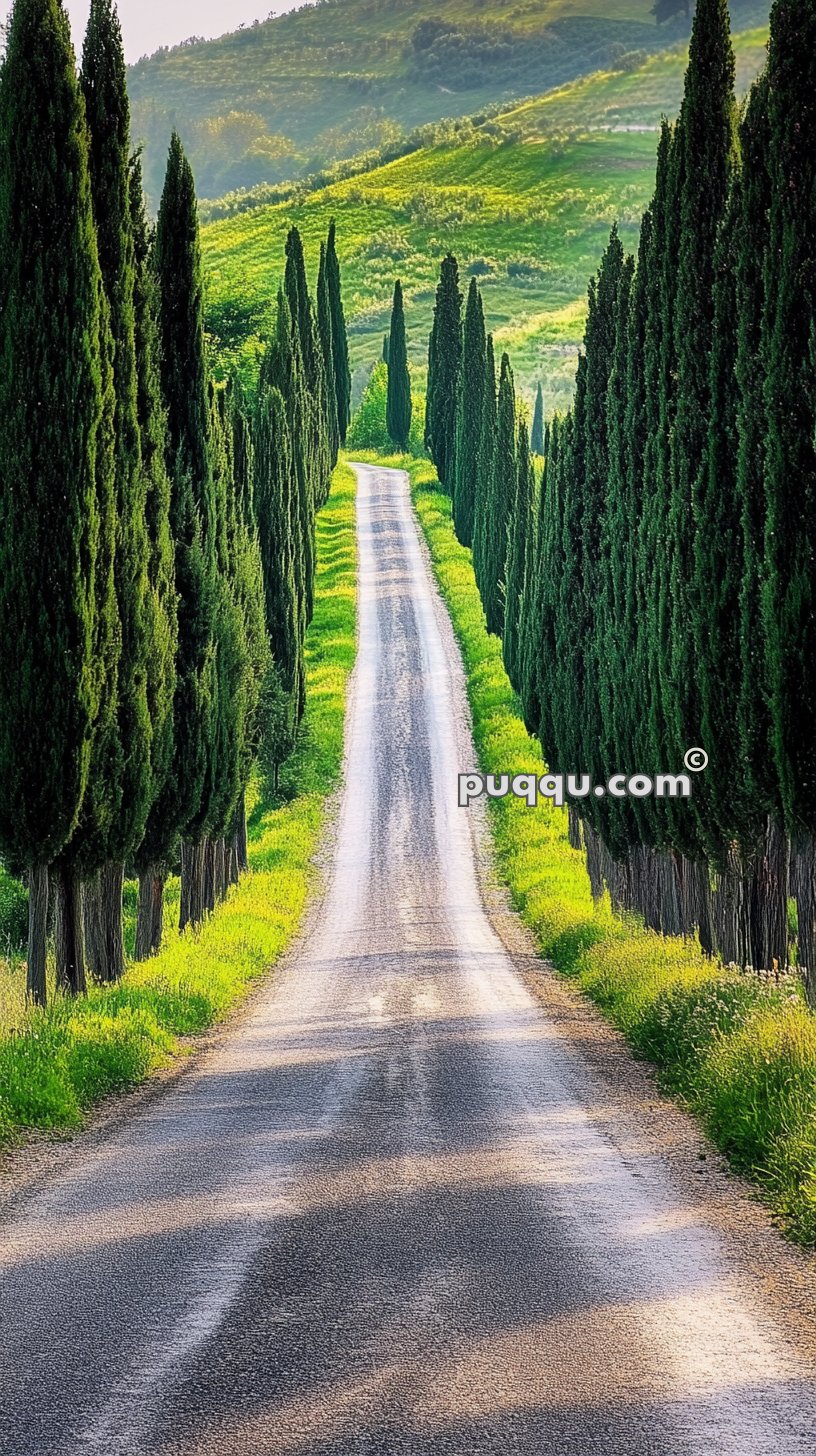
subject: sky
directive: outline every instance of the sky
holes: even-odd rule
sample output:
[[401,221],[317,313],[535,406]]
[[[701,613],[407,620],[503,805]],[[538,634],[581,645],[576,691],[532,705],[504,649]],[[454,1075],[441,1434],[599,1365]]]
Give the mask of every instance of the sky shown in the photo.
[[[303,0],[229,0],[225,5],[225,0],[119,0],[118,6],[127,61],[132,62],[164,45],[173,45],[194,35],[209,38],[237,29],[242,22],[249,24],[257,18],[265,19],[272,10],[279,14],[295,7]],[[75,49],[81,55],[82,41],[90,7],[90,0],[63,0],[72,22]],[[0,17],[5,21],[12,8],[12,0],[0,0]]]

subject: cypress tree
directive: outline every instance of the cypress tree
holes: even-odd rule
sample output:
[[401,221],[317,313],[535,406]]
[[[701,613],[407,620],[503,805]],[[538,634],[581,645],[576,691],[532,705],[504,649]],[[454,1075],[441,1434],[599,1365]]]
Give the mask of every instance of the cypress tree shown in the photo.
[[389,436],[399,450],[407,450],[411,424],[412,408],[410,377],[408,363],[402,288],[398,279],[394,288],[389,345],[387,409],[386,423]]
[[317,322],[327,386],[327,426],[329,441],[329,453],[331,470],[336,465],[339,451],[339,433],[336,395],[333,382],[334,363],[333,354],[331,305],[329,293],[325,245],[321,243],[317,290]]
[[[763,637],[756,624],[761,621],[761,581],[764,574],[765,490],[764,450],[767,425],[765,405],[765,372],[762,339],[770,205],[768,79],[766,72],[752,88],[741,127],[742,170],[740,180],[736,275],[737,344],[735,366],[737,386],[737,490],[740,505],[742,570],[739,640],[740,680],[736,710],[742,765],[739,784],[734,785],[735,796],[741,789],[751,824],[757,804],[769,811],[778,804],[767,773],[770,738],[769,691]],[[750,849],[750,834],[740,811],[740,836],[744,849]]]
[[[605,402],[607,477],[598,534],[597,593],[594,615],[589,617],[589,626],[595,649],[593,695],[597,698],[599,738],[595,761],[586,767],[591,770],[636,772],[637,764],[632,755],[632,740],[625,714],[629,695],[620,689],[632,672],[632,643],[626,634],[627,567],[637,524],[636,503],[630,493],[627,393],[634,259],[629,255],[620,268],[614,302],[614,332]],[[618,862],[624,861],[637,832],[630,804],[608,800],[597,819],[606,846]]]
[[[619,321],[619,302],[625,268],[624,254],[617,230],[614,226],[598,272],[589,289],[589,306],[585,337],[584,391],[579,412],[576,404],[576,434],[579,429],[582,465],[573,482],[576,523],[576,576],[580,587],[572,606],[573,673],[580,706],[575,719],[574,763],[600,783],[609,769],[603,760],[604,714],[602,683],[608,669],[605,652],[603,603],[610,569],[608,541],[604,541],[610,469],[608,399]],[[599,830],[608,818],[605,805],[597,801],[585,804],[585,813]]]
[[203,841],[207,827],[214,752],[213,732],[217,685],[214,643],[217,602],[216,523],[211,460],[210,413],[204,343],[201,269],[195,189],[191,170],[178,136],[172,135],[166,178],[158,216],[155,245],[160,301],[162,389],[167,411],[167,463],[171,481],[171,527],[176,547],[176,580],[179,599],[179,629],[174,713],[175,731],[173,782],[176,790],[175,819],[182,838],[182,926],[203,916]]
[[226,889],[224,840],[231,827],[243,788],[244,745],[251,736],[253,680],[240,575],[241,567],[232,460],[232,440],[225,405],[225,392],[210,385],[210,451],[215,522],[216,582],[214,634],[215,686],[211,720],[212,748],[204,798],[206,802],[204,908],[211,911]]
[[290,307],[295,358],[303,373],[304,389],[298,393],[298,404],[306,464],[315,508],[323,504],[328,495],[330,470],[330,437],[328,385],[312,300],[309,291],[302,240],[298,228],[291,228],[286,241],[286,261],[283,289]]
[[[646,773],[665,772],[673,762],[667,741],[665,701],[672,688],[666,685],[666,661],[670,627],[669,552],[666,526],[671,498],[669,447],[675,407],[674,301],[676,290],[678,227],[683,150],[677,132],[664,123],[659,144],[649,261],[646,347],[645,351],[646,409],[644,456],[644,498],[639,546],[640,593],[643,606],[640,657],[647,687],[644,716],[639,745],[639,767]],[[664,803],[656,833],[660,843],[667,843],[672,811]]]
[[92,213],[87,137],[67,19],[57,0],[17,0],[11,17],[0,85],[0,450],[4,487],[0,495],[0,635],[4,656],[0,717],[0,844],[7,862],[29,873],[28,996],[44,1005],[48,867],[67,844],[77,823],[87,783],[97,690],[94,662],[94,563],[98,531],[95,462],[103,405],[100,355],[103,299]]
[[[678,137],[682,152],[679,246],[673,312],[676,410],[671,438],[668,550],[668,646],[664,674],[668,764],[680,763],[687,748],[700,740],[702,709],[698,675],[688,671],[694,652],[695,622],[698,639],[706,629],[701,624],[701,603],[693,590],[695,537],[708,468],[708,426],[711,410],[710,379],[714,313],[715,252],[735,154],[734,64],[727,0],[699,0],[694,20]],[[677,815],[672,837],[689,854],[697,852],[702,831],[693,813]]]
[[472,545],[478,471],[478,454],[484,404],[486,361],[486,340],[482,299],[475,280],[470,281],[463,331],[462,362],[457,393],[456,438],[453,496],[453,518],[458,539],[465,546]]
[[563,554],[562,467],[562,437],[568,448],[572,422],[571,416],[565,421],[556,415],[551,424],[549,446],[541,485],[534,554],[528,571],[524,603],[524,635],[521,691],[527,730],[536,733],[548,762],[558,763],[553,710],[557,668],[557,609]]
[[[587,359],[583,352],[578,361],[574,407],[562,430],[559,463],[560,550],[558,554],[559,573],[555,583],[553,608],[555,651],[552,673],[552,701],[545,705],[552,716],[552,753],[557,756],[558,771],[584,772],[581,715],[584,710],[584,684],[587,646],[583,629],[581,557],[583,521],[587,392]],[[542,714],[545,708],[544,687],[542,681]]]
[[516,413],[514,383],[509,358],[506,353],[502,355],[496,415],[495,443],[487,509],[488,516],[484,537],[481,592],[488,630],[500,636],[503,632],[504,619],[506,567],[508,552],[508,531],[516,488]]
[[[255,504],[263,581],[266,632],[271,658],[271,676],[266,686],[261,728],[266,758],[274,765],[275,782],[280,765],[293,749],[304,693],[303,616],[296,583],[296,539],[300,526],[297,498],[293,486],[292,451],[284,399],[277,388],[262,390],[256,408]],[[269,711],[282,700],[285,711]]]
[[175,579],[175,546],[170,526],[171,494],[166,462],[166,420],[161,395],[159,347],[159,311],[157,281],[151,258],[151,244],[146,215],[140,161],[136,157],[130,172],[130,204],[134,246],[134,328],[137,381],[137,413],[142,467],[146,483],[147,570],[150,587],[148,602],[152,651],[147,664],[147,703],[152,728],[151,753],[152,802],[142,841],[132,858],[140,880],[135,950],[137,960],[157,953],[162,941],[164,887],[179,828],[175,814],[175,787],[172,781],[174,738],[173,706],[176,687],[176,655],[178,644],[178,614]]
[[[308,447],[309,404],[306,394],[306,386],[296,347],[290,308],[285,294],[279,290],[276,331],[264,358],[261,371],[260,388],[277,388],[285,404],[293,472],[296,484],[297,529],[293,534],[294,568],[295,583],[302,620],[301,632],[304,636],[313,608],[315,561],[315,505],[312,479],[309,468]],[[298,717],[302,716],[306,701],[302,697],[298,709]]]
[[765,476],[766,510],[761,603],[766,649],[766,680],[770,691],[771,751],[777,785],[777,800],[784,823],[795,844],[797,860],[798,957],[811,1003],[816,1003],[816,749],[812,726],[816,687],[816,606],[813,562],[816,556],[816,356],[813,319],[816,312],[816,93],[816,0],[777,0],[772,9],[768,69],[768,166],[772,186],[766,259],[762,349],[765,366]]
[[341,444],[345,444],[351,409],[351,376],[349,364],[348,343],[342,296],[340,267],[336,249],[336,230],[334,218],[329,226],[326,248],[326,271],[331,318],[333,376],[338,430]]
[[517,450],[516,490],[509,524],[503,640],[503,657],[508,676],[515,689],[519,690],[521,683],[520,647],[522,630],[521,613],[525,579],[525,571],[534,524],[533,515],[533,501],[535,480],[526,422],[522,420],[519,427]]
[[96,976],[104,980],[118,979],[125,967],[122,915],[124,864],[142,840],[153,793],[151,766],[152,729],[148,701],[148,669],[154,655],[147,566],[146,479],[142,466],[138,417],[134,298],[135,264],[129,189],[130,126],[121,31],[112,0],[92,0],[81,75],[90,140],[90,172],[101,271],[109,308],[113,351],[116,543],[113,567],[120,636],[116,682],[118,744],[106,754],[99,797],[105,801],[105,830],[95,848],[99,873],[94,891],[97,929],[93,957]]
[[425,444],[436,467],[440,483],[449,493],[453,493],[455,473],[457,391],[462,352],[461,296],[457,259],[450,253],[441,263],[440,280],[437,289],[433,326],[429,341],[428,374],[426,398]]
[[232,824],[229,829],[228,877],[233,883],[248,866],[245,794],[260,741],[260,713],[261,695],[269,661],[269,650],[266,632],[262,567],[254,500],[255,488],[255,455],[249,421],[240,387],[236,381],[231,381],[227,391],[228,425],[231,439],[232,475],[236,545],[236,582],[243,615],[250,677],[244,739],[240,748],[240,792]]
[[389,334],[385,333],[383,336],[383,343],[382,348],[381,361],[387,365],[388,364],[389,344]]
[[490,525],[490,496],[495,446],[497,403],[495,363],[492,335],[488,335],[486,340],[484,386],[481,414],[481,429],[477,451],[473,530],[473,565],[477,583],[482,592],[484,564],[487,549],[486,540]]
[[530,447],[534,455],[544,456],[545,451],[545,436],[543,391],[540,381],[537,387],[530,441]]

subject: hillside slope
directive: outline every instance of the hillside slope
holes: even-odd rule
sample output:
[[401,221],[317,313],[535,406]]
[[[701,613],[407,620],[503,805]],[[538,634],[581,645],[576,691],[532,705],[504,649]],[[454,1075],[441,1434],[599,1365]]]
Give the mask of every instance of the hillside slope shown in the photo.
[[[625,246],[634,248],[641,216],[653,190],[657,134],[661,113],[675,113],[686,62],[685,45],[622,76],[604,71],[506,113],[481,128],[463,127],[459,135],[296,200],[250,210],[206,225],[201,233],[207,278],[208,324],[223,362],[250,370],[270,323],[286,232],[294,222],[301,229],[311,270],[330,216],[336,214],[353,364],[360,376],[380,355],[396,275],[405,285],[410,356],[415,368],[424,365],[439,260],[449,248],[457,254],[464,278],[474,273],[482,285],[489,325],[496,333],[497,346],[509,348],[522,387],[530,393],[540,377],[546,384],[550,407],[572,397],[575,356],[583,331],[587,280],[598,262],[612,223],[618,220]],[[766,31],[751,31],[735,37],[740,88],[745,90],[764,63]]]
[[[400,0],[321,0],[207,43],[186,44],[141,60],[128,73],[135,134],[144,141],[148,190],[157,199],[171,126],[177,126],[194,163],[201,197],[214,197],[235,188],[302,175],[440,117],[468,115],[487,105],[542,92],[599,69],[632,62],[632,53],[661,50],[689,33],[685,16],[659,28],[650,13],[652,0]],[[736,28],[767,21],[768,0],[731,0]]]

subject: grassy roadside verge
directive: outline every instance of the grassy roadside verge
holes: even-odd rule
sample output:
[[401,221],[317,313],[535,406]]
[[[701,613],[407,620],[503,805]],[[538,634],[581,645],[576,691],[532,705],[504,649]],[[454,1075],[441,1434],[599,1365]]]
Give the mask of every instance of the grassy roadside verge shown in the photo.
[[[614,917],[608,903],[593,904],[582,856],[567,844],[565,811],[543,804],[533,811],[513,798],[490,802],[498,871],[544,957],[582,988],[627,1038],[634,1051],[657,1065],[664,1085],[695,1112],[712,1138],[738,1170],[751,1177],[790,1235],[803,1243],[816,1244],[816,1023],[796,987],[773,988],[707,961],[695,944],[654,934],[633,918]],[[502,662],[500,642],[487,633],[469,553],[454,537],[450,506],[428,462],[402,457],[390,462],[409,471],[416,510],[464,658],[480,769],[489,773],[543,772],[544,764],[537,743],[529,738]]]
[[318,559],[314,617],[306,640],[308,705],[299,747],[282,773],[280,799],[271,805],[249,796],[250,872],[197,934],[168,932],[161,953],[151,961],[132,966],[121,983],[112,988],[93,987],[87,999],[75,1003],[58,997],[46,1011],[30,1011],[12,1024],[0,1020],[0,1142],[27,1127],[63,1128],[80,1125],[84,1112],[107,1093],[134,1086],[184,1049],[180,1038],[201,1033],[224,1016],[289,945],[299,926],[315,874],[312,862],[324,826],[327,798],[339,780],[342,764],[346,684],[355,656],[356,609],[355,486],[353,472],[342,462],[335,471],[331,496],[317,521]]

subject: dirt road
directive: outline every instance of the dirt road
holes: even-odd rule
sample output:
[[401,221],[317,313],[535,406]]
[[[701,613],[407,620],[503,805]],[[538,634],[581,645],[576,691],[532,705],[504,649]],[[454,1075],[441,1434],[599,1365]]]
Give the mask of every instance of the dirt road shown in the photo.
[[422,552],[402,474],[365,468],[359,471],[360,651],[348,730],[347,779],[327,896],[304,941],[241,1019],[175,1085],[18,1202],[0,1227],[0,1448],[10,1456],[285,1456],[510,1456],[785,1456],[816,1451],[816,1368],[786,1340],[779,1306],[665,1156],[651,1150],[636,1119],[610,1133],[607,1084],[526,988],[481,906],[470,816],[456,808],[457,773],[471,767],[461,675]]

